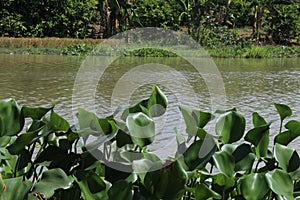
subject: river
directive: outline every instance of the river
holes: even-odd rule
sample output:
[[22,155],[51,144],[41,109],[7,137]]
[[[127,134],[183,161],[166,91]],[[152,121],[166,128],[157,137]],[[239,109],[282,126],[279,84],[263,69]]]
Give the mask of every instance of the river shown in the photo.
[[[0,99],[15,98],[20,105],[41,106],[56,105],[54,110],[74,124],[76,120],[73,117],[73,111],[80,107],[95,109],[97,115],[102,117],[111,114],[117,107],[135,103],[142,98],[148,97],[154,84],[158,84],[168,97],[170,105],[166,118],[157,120],[161,124],[158,128],[158,145],[162,144],[172,136],[173,128],[164,129],[163,126],[177,126],[181,117],[178,108],[178,103],[197,109],[208,111],[212,110],[211,99],[212,94],[207,86],[206,81],[190,64],[179,58],[148,58],[126,57],[119,58],[108,67],[103,74],[99,77],[97,61],[92,67],[82,70],[87,63],[83,64],[84,58],[68,56],[20,55],[2,55],[0,57]],[[235,107],[241,113],[246,116],[247,124],[247,129],[252,128],[251,116],[252,112],[258,112],[268,121],[275,121],[271,126],[273,136],[278,131],[279,117],[274,107],[274,102],[288,104],[293,110],[293,119],[300,120],[300,71],[299,58],[291,58],[287,59],[213,59],[223,84],[216,83],[214,87],[224,87],[227,101],[223,102],[227,109]],[[83,96],[94,94],[88,98],[76,98],[71,101],[74,93],[87,92]],[[87,82],[80,80],[80,92],[76,86],[74,91],[74,84],[78,79],[79,74],[86,78]],[[299,149],[300,142],[299,138],[291,145]]]

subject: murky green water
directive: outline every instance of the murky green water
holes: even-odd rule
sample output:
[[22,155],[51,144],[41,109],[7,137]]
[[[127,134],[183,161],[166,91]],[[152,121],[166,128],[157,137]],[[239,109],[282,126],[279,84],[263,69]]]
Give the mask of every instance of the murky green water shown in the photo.
[[[177,107],[179,103],[195,108],[207,111],[211,110],[211,95],[205,81],[191,65],[179,58],[132,58],[126,57],[115,61],[101,74],[100,69],[102,58],[98,58],[88,63],[91,67],[79,72],[85,79],[80,80],[80,93],[77,88],[77,95],[82,93],[82,98],[71,99],[74,92],[74,85],[79,69],[83,69],[82,64],[83,58],[75,57],[27,55],[0,55],[0,99],[15,98],[21,105],[44,106],[56,104],[55,110],[74,124],[72,111],[79,107],[94,109],[100,117],[110,114],[119,106],[123,107],[148,96],[151,91],[151,87],[155,84],[159,85],[166,94],[170,103],[169,111],[167,117],[156,120],[162,125],[157,127],[159,143],[173,137],[173,128],[163,129],[163,125],[177,126],[181,116]],[[299,58],[292,59],[213,59],[218,68],[224,83],[227,99],[226,104],[227,108],[235,107],[243,114],[247,116],[247,127],[251,129],[251,113],[257,111],[269,121],[274,120],[278,121],[279,117],[276,113],[273,102],[288,104],[293,109],[295,118],[300,121],[300,71]],[[273,123],[271,127],[276,131],[279,123]],[[223,87],[217,83],[213,87]],[[293,146],[300,144],[298,139]]]

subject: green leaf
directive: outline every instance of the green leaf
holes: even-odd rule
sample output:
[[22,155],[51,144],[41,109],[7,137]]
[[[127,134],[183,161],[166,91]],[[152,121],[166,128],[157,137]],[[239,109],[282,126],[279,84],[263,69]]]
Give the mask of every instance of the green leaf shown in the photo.
[[300,165],[300,160],[298,155],[296,151],[290,148],[279,144],[275,144],[274,153],[274,155],[279,164],[279,168],[280,167],[285,170],[285,171],[290,172],[294,171],[298,169]]
[[270,128],[270,124],[264,124],[266,125],[262,125],[254,128],[248,131],[245,137],[245,140],[249,142],[255,146],[258,146],[260,141],[261,141],[264,136],[265,135],[267,134]]
[[179,107],[179,108],[183,116],[186,126],[186,134],[187,132],[190,137],[196,136],[198,128],[197,125],[196,121],[192,114],[192,111],[187,108],[186,108],[182,106]]
[[4,136],[0,137],[0,147],[6,147],[7,143],[8,145],[11,140],[11,137],[9,136]]
[[184,152],[183,157],[184,155],[184,160],[190,171],[194,170],[195,169],[199,169],[204,168],[206,164],[207,164],[211,157],[215,152],[217,148],[213,139],[211,138],[207,138],[204,140],[199,140],[190,145],[188,149]]
[[280,116],[281,121],[282,121],[287,117],[291,116],[292,115],[292,111],[290,107],[288,106],[287,105],[274,103],[275,107],[277,110]]
[[220,174],[215,174],[217,175],[212,176],[213,182],[213,186],[215,187],[219,187],[217,188],[221,187],[224,190],[226,190],[230,188],[233,188],[235,185],[235,177],[229,177],[222,173],[218,173]]
[[151,171],[146,174],[144,181],[144,185],[148,192],[157,198],[162,199],[180,199],[184,193],[185,191],[184,189],[187,182],[187,174],[178,161],[175,161],[175,162],[162,169],[157,170],[155,171]]
[[266,180],[268,184],[272,191],[278,195],[282,195],[283,196],[288,200],[293,200],[293,191],[294,187],[293,186],[293,182],[291,176],[287,173],[282,170],[276,169],[272,171],[265,174]]
[[7,147],[8,151],[13,155],[18,155],[24,148],[26,146],[32,142],[34,138],[38,137],[34,134],[30,132],[28,132],[20,135],[11,145]]
[[252,120],[254,127],[259,127],[264,125],[267,124],[267,123],[263,117],[261,116],[256,112],[255,111],[252,115]]
[[204,128],[207,124],[209,122],[214,119],[214,115],[210,113],[196,110],[193,110],[192,113],[192,115],[196,121],[197,126],[200,128]]
[[83,199],[87,200],[92,199],[99,199],[108,200],[108,190],[111,185],[111,184],[104,180],[99,176],[95,173],[91,171],[78,171],[76,175],[75,180],[77,183],[81,191],[81,195]]
[[62,169],[58,168],[54,169],[51,169],[42,173],[42,176],[40,180],[35,184],[32,192],[33,194],[38,193],[43,193],[47,199],[53,196],[55,190],[58,189],[66,189],[70,187],[73,181],[72,179],[68,177]]
[[216,133],[221,136],[222,141],[226,144],[229,143],[235,142],[241,139],[243,136],[245,129],[246,124],[245,119],[243,116],[234,111],[230,111],[222,115],[216,124]]
[[67,131],[70,127],[69,123],[63,118],[56,113],[52,110],[51,113],[50,118],[50,122],[52,126],[54,132],[55,131]]
[[152,89],[152,93],[147,103],[147,109],[149,110],[150,116],[151,117],[156,117],[160,116],[164,114],[166,110],[168,102],[166,97],[160,89],[156,86],[155,85]]
[[26,199],[27,194],[29,191],[32,185],[32,183],[31,182],[27,180],[23,181],[23,177],[19,177],[7,179],[2,179],[1,181],[1,174],[0,177],[0,200],[21,200]]
[[128,144],[133,144],[132,140],[129,134],[124,131],[120,129],[117,131],[116,138],[117,147],[120,148]]
[[204,200],[212,198],[215,199],[222,199],[222,196],[209,188],[204,184],[202,182],[201,184],[197,184],[195,188],[195,198],[198,200]]
[[33,107],[23,106],[22,109],[23,115],[24,113],[24,118],[32,118],[34,120],[39,120],[49,111],[53,109],[53,107],[46,108],[42,107],[32,108]]
[[234,173],[235,163],[234,157],[232,155],[225,151],[219,151],[221,152],[216,152],[213,156],[214,163],[219,170],[226,175],[230,177],[233,176]]
[[150,144],[153,142],[155,134],[155,129],[153,120],[143,113],[139,112],[140,113],[129,114],[126,121],[130,135],[131,138],[134,144],[136,144],[141,148]]
[[129,199],[127,200],[133,199],[133,194],[132,185],[134,184],[130,183],[129,183],[124,180],[118,180],[120,181],[115,182],[109,190],[108,193],[109,198],[112,199]]
[[265,174],[263,173],[256,173],[245,176],[241,180],[241,190],[242,194],[245,199],[250,200],[264,199],[269,190],[269,188],[265,179]]
[[8,99],[0,102],[0,137],[5,136],[12,136],[17,134],[23,129],[24,123],[24,118],[22,114],[21,109],[18,105],[16,101],[12,99]]
[[300,136],[300,122],[299,122],[295,120],[290,120],[285,126],[288,130],[289,131],[282,132],[277,135],[276,136],[274,140],[276,144],[277,143],[284,145],[287,145],[295,139]]

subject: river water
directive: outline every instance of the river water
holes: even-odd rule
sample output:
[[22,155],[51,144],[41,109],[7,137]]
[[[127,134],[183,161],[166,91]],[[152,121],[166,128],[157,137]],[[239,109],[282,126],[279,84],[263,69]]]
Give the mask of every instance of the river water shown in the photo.
[[[174,136],[173,126],[184,132],[184,127],[177,127],[182,119],[178,108],[178,104],[205,111],[212,111],[212,92],[207,85],[207,80],[212,78],[204,78],[188,63],[180,58],[152,58],[122,57],[115,61],[103,72],[103,68],[99,71],[103,59],[101,57],[91,62],[84,62],[85,58],[68,56],[16,55],[0,55],[0,99],[15,98],[20,105],[39,106],[45,106],[56,105],[54,110],[74,124],[76,120],[73,116],[79,106],[89,110],[93,110],[101,117],[111,114],[117,107],[121,109],[150,95],[153,85],[158,85],[169,99],[167,117],[162,117],[156,120],[158,133],[156,145],[163,145]],[[299,58],[291,58],[289,59],[213,59],[222,82],[215,82],[214,87],[225,91],[226,99],[222,99],[223,107],[228,109],[235,107],[241,113],[246,116],[247,124],[247,129],[252,128],[251,116],[252,112],[258,112],[268,121],[275,121],[271,126],[273,136],[278,131],[279,123],[279,117],[274,107],[274,102],[288,104],[294,112],[293,119],[300,120],[300,71]],[[300,140],[298,139],[291,145],[299,150]],[[90,65],[87,69],[85,65]],[[172,127],[171,129],[163,126]]]

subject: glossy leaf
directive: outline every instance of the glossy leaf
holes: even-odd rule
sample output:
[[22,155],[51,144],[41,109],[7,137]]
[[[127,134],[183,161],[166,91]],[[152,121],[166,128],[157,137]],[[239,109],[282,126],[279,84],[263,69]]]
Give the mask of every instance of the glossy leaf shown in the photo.
[[254,127],[259,127],[267,124],[267,123],[263,117],[261,116],[256,112],[255,111],[252,115],[252,120]]
[[279,104],[275,103],[274,105],[280,116],[281,121],[282,121],[287,117],[291,116],[292,115],[292,111],[290,107],[286,105],[282,104]]
[[187,174],[178,161],[175,161],[175,162],[171,164],[165,168],[154,171],[151,171],[146,174],[144,181],[145,188],[149,191],[148,192],[154,196],[159,199],[180,199],[184,193],[185,184],[187,183]]
[[36,135],[30,132],[26,133],[21,134],[8,148],[7,148],[12,155],[16,155],[20,153],[23,150],[25,146],[31,143],[33,139],[37,137]]
[[211,157],[215,152],[217,148],[213,139],[212,138],[208,138],[205,140],[199,140],[190,145],[188,149],[184,152],[183,157],[184,155],[184,160],[186,164],[189,168],[189,170],[199,169],[203,168],[207,164]]
[[299,122],[295,120],[290,120],[285,126],[288,130],[289,131],[282,132],[277,135],[276,136],[274,140],[276,144],[277,143],[284,145],[287,145],[295,139],[300,136],[300,122]]
[[4,147],[11,141],[11,137],[9,136],[3,136],[1,137],[0,138],[0,147]]
[[32,185],[32,183],[31,182],[27,180],[23,181],[23,177],[18,177],[14,178],[6,179],[1,180],[1,174],[0,176],[0,200],[19,200],[26,199],[28,193]]
[[156,117],[160,116],[164,114],[166,110],[168,102],[166,97],[160,89],[156,86],[155,85],[152,89],[152,92],[150,97],[147,103],[147,108],[149,111],[150,117]]
[[70,187],[72,183],[72,179],[67,176],[64,172],[64,171],[58,168],[54,169],[53,169],[46,171],[44,171],[40,180],[35,184],[32,192],[33,194],[38,193],[42,193],[48,198],[52,197],[56,189],[66,189]]
[[222,115],[216,124],[216,133],[221,136],[222,141],[226,144],[226,143],[230,143],[235,142],[241,139],[243,136],[245,129],[246,121],[245,123],[245,118],[241,115],[234,111],[230,111]]
[[287,173],[281,170],[277,169],[274,170],[265,174],[266,180],[269,186],[272,190],[272,191],[278,195],[282,195],[283,196],[287,199],[289,200],[293,200],[293,188],[294,190],[293,182],[291,176]]
[[131,138],[134,144],[136,144],[141,148],[152,143],[154,139],[155,133],[155,129],[153,120],[143,113],[135,113],[133,114],[129,114],[126,121]]
[[214,163],[219,170],[226,175],[230,177],[231,175],[232,177],[234,173],[235,163],[234,157],[232,155],[225,151],[220,151],[222,152],[216,152],[213,156]]
[[22,114],[21,109],[15,100],[11,99],[7,99],[0,102],[0,137],[5,136],[12,136],[18,134],[22,129],[24,125],[24,118]]
[[141,112],[150,117],[158,117],[164,114],[166,110],[168,102],[166,97],[162,92],[157,86],[155,86],[152,88],[152,92],[149,98],[144,100],[143,100],[135,105],[125,110],[122,114],[121,119],[123,119],[125,121],[129,114],[131,114]]
[[52,126],[53,131],[67,131],[70,127],[69,123],[63,118],[56,113],[52,110],[51,113],[50,118],[50,122]]
[[203,183],[201,184],[197,184],[195,188],[195,198],[198,200],[204,200],[212,198],[215,199],[222,199],[222,196],[219,194],[215,192],[209,188],[204,184]]
[[241,190],[242,194],[245,199],[250,200],[264,199],[269,190],[269,187],[265,179],[265,174],[263,173],[253,173],[255,174],[250,174],[241,179]]
[[193,110],[192,113],[192,115],[196,121],[197,126],[200,128],[204,128],[207,124],[210,121],[214,119],[214,115],[211,114],[211,113],[195,110]]
[[108,193],[107,195],[108,190],[111,185],[111,184],[107,182],[93,172],[83,171],[79,171],[76,175],[75,180],[77,183],[81,191],[81,197],[86,200],[93,199],[99,199],[108,200]]
[[22,107],[22,111],[23,113],[25,118],[30,118],[34,120],[39,120],[46,115],[46,113],[53,109],[53,107],[46,108],[42,107],[37,107],[37,108],[25,106]]
[[198,128],[197,125],[196,121],[192,114],[192,111],[187,108],[186,108],[182,106],[179,107],[184,119],[186,126],[186,134],[187,132],[190,137],[196,136]]
[[286,171],[289,172],[294,171],[298,169],[300,165],[300,160],[298,155],[296,151],[290,148],[279,144],[275,144],[274,153],[274,155],[279,164],[279,168],[280,167]]
[[120,180],[116,182],[115,182],[109,190],[108,193],[109,198],[112,199],[127,199],[129,200],[133,198],[133,194],[132,183],[129,183],[124,180]]
[[[212,175],[213,183],[212,181],[213,187],[214,189],[214,187],[218,188],[222,188],[223,192],[224,191],[228,189],[233,188],[235,184],[235,178],[233,177],[229,177],[222,173],[218,173],[220,174],[217,174],[213,176]],[[215,189],[214,191],[216,191]]]
[[252,129],[248,131],[245,137],[245,140],[249,142],[255,146],[258,146],[259,142],[261,141],[265,134],[267,134],[269,130],[270,126],[270,124],[264,124],[266,125],[259,126]]

